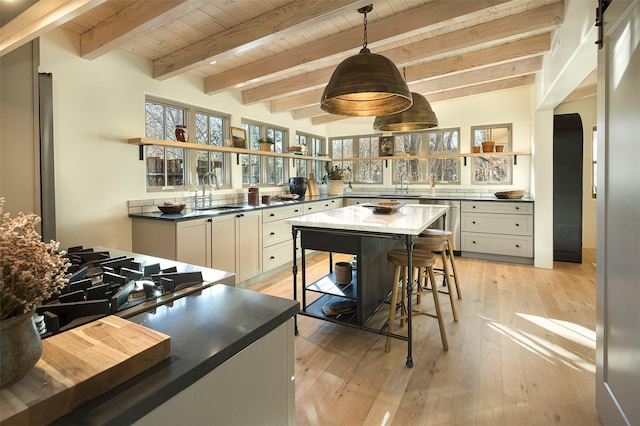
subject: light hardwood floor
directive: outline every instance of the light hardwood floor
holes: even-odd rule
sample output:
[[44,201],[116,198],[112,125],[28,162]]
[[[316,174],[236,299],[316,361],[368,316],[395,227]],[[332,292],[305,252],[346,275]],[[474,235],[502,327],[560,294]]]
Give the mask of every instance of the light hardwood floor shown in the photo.
[[[414,368],[406,368],[406,342],[393,339],[390,353],[384,351],[385,337],[379,335],[302,316],[298,317],[299,334],[295,338],[296,380],[296,424],[304,425],[601,425],[595,406],[595,250],[585,250],[582,264],[556,263],[553,270],[457,257],[457,263],[462,285],[463,299],[458,301],[459,323],[453,322],[448,297],[440,296],[450,348],[448,352],[443,351],[436,320],[425,316],[414,316]],[[265,293],[289,298],[293,295],[291,270],[285,270],[247,288]],[[328,267],[327,255],[321,254],[308,261],[308,279],[323,275]],[[427,308],[433,300],[426,296],[422,302]]]

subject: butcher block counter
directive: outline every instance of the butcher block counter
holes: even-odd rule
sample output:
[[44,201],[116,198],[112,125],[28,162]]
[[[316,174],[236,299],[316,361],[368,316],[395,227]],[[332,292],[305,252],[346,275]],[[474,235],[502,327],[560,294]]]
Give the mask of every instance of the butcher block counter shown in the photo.
[[[135,374],[116,368],[102,377],[113,381],[114,388],[97,387],[100,393],[54,421],[29,419],[28,424],[102,425],[147,424],[202,424],[203,420],[197,415],[206,415],[207,423],[227,424],[231,423],[258,424],[258,420],[245,416],[253,414],[246,406],[266,406],[262,414],[262,419],[270,419],[275,424],[294,424],[293,341],[293,318],[299,309],[298,302],[221,284],[212,283],[182,297],[126,318],[106,317],[105,322],[121,321],[144,330],[144,334],[170,337],[170,356],[166,357],[169,340],[162,342],[162,350],[145,371],[137,370]],[[140,334],[120,333],[112,346],[130,350],[138,346]],[[12,394],[15,384],[0,391],[2,414],[5,418],[5,408],[16,403],[16,396]],[[184,399],[184,395],[191,395],[194,389],[197,394],[206,394],[208,402],[194,406],[196,398]],[[61,382],[73,378],[62,368],[57,368]],[[245,408],[234,409],[229,401],[240,401]],[[72,344],[64,342],[64,351],[73,351]],[[217,271],[201,267],[204,276]],[[2,425],[23,423],[16,421],[3,421]],[[207,384],[206,391],[199,391],[203,382]],[[133,359],[132,364],[147,362]],[[274,390],[278,385],[283,390]],[[109,377],[110,373],[120,377]],[[237,377],[233,381],[226,377]]]

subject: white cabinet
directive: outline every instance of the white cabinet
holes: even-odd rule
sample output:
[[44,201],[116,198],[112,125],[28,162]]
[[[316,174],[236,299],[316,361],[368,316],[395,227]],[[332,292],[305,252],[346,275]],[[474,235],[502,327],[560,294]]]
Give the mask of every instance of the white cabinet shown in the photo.
[[293,261],[293,251],[291,226],[286,223],[286,219],[302,215],[304,211],[305,203],[297,203],[297,204],[280,207],[276,207],[265,210],[263,216],[263,251],[262,249],[263,273]]
[[178,222],[143,218],[133,218],[132,223],[132,248],[134,252],[178,261],[205,267],[211,267],[211,224],[207,218],[179,221]]
[[206,424],[229,425],[295,425],[295,390],[294,329],[293,318],[241,351],[191,385],[161,404],[154,407],[152,411],[134,423],[136,425],[202,425]]
[[258,210],[219,216],[211,218],[211,264],[213,268],[236,273],[236,284],[258,275],[262,272],[262,211]]
[[533,203],[524,202],[486,201],[461,201],[461,250],[463,256],[478,257],[495,260],[514,261],[524,263],[533,263]]

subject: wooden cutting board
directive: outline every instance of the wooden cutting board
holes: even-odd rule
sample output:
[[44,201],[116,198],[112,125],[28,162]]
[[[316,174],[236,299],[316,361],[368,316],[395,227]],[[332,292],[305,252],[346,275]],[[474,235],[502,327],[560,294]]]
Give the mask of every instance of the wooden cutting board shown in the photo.
[[317,196],[319,195],[319,191],[318,184],[316,180],[313,172],[309,172],[309,177],[307,181],[307,191],[309,196]]
[[109,316],[43,340],[43,352],[39,361],[21,380],[10,385],[0,391],[0,424],[47,424],[151,367],[170,356],[170,337],[115,316]]

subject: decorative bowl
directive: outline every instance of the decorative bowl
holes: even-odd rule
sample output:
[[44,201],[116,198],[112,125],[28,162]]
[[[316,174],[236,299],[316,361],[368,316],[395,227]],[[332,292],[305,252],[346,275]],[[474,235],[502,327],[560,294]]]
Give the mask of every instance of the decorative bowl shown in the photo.
[[175,214],[179,213],[185,208],[185,204],[165,204],[163,205],[159,205],[157,206],[160,211],[165,214]]
[[514,190],[512,191],[504,191],[496,192],[493,194],[497,197],[495,198],[504,199],[519,199],[523,197],[524,195],[524,191],[522,190]]

